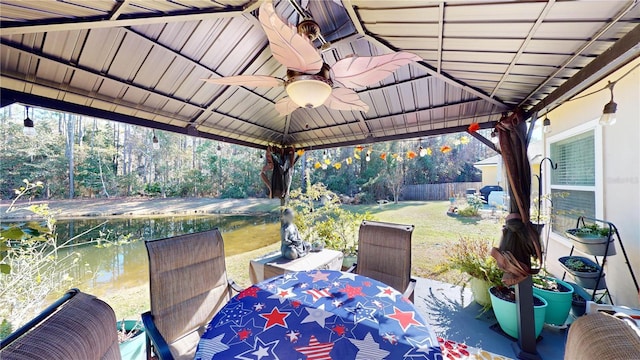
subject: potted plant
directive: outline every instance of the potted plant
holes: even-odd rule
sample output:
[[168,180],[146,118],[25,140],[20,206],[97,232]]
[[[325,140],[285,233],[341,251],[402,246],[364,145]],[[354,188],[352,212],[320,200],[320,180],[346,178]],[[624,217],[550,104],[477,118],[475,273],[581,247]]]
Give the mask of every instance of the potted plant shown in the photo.
[[612,235],[608,227],[604,228],[600,227],[596,224],[592,224],[573,229],[569,229],[564,233],[568,238],[572,240],[576,249],[587,254],[597,256],[605,256],[605,251],[608,256],[617,254],[615,248]]
[[599,280],[601,268],[598,264],[587,258],[578,256],[566,256],[558,259],[564,269],[572,275],[577,285],[578,285],[584,288],[600,290],[606,288],[605,276],[604,272]]
[[491,308],[491,300],[489,296],[489,288],[492,286],[498,286],[502,284],[501,280],[503,273],[499,268],[494,258],[489,255],[492,244],[490,241],[480,239],[462,238],[458,241],[448,246],[445,251],[448,256],[447,260],[438,266],[438,271],[442,273],[446,271],[455,270],[465,273],[470,276],[469,283],[475,301],[486,309]]
[[[512,337],[517,339],[519,336],[517,318],[517,307],[515,301],[515,289],[502,286],[494,286],[489,290],[494,313],[501,328],[505,333]],[[540,334],[544,325],[547,306],[546,300],[534,294],[534,308],[535,334],[537,338]]]
[[144,327],[141,321],[137,320],[123,320],[121,321],[117,321],[116,326],[118,333],[119,346],[123,359],[135,359],[144,356],[146,341],[146,336],[140,336],[144,334]]
[[571,309],[574,289],[570,284],[561,280],[548,276],[538,274],[533,277],[533,293],[539,296],[547,301],[548,305],[545,316],[545,323],[559,326],[564,325]]

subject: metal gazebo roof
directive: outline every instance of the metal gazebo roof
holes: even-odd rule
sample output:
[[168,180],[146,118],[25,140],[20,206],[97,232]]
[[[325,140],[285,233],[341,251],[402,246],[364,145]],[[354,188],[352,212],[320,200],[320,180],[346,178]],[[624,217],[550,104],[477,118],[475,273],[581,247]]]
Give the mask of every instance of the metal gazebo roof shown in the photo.
[[331,43],[331,49],[322,51],[325,61],[330,65],[351,54],[363,56],[401,50],[417,53],[424,61],[404,67],[377,85],[356,90],[370,108],[368,113],[329,110],[325,107],[297,110],[288,117],[279,116],[273,104],[286,94],[283,88],[269,89],[221,86],[205,83],[199,79],[244,74],[284,75],[286,70],[272,58],[266,37],[255,15],[260,2],[241,0],[77,0],[35,1],[3,0],[0,6],[1,105],[17,102],[257,147],[273,144],[318,148],[462,131],[472,122],[491,128],[503,112],[518,106],[530,112],[547,109],[640,54],[640,8],[635,1],[391,1],[357,0],[347,1],[279,0],[276,7],[281,16],[296,24],[300,17],[295,7],[308,9],[320,26],[325,40]]

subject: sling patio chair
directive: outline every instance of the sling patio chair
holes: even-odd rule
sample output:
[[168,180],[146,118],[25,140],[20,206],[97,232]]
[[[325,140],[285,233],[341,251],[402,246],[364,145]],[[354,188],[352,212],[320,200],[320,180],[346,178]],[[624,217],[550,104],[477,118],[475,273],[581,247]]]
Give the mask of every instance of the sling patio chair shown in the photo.
[[370,221],[363,221],[360,226],[359,231],[357,262],[353,267],[348,270],[374,279],[382,282],[401,292],[406,297],[413,301],[413,293],[415,288],[416,280],[411,278],[411,238],[414,229],[413,225],[394,224]]
[[149,259],[151,310],[141,315],[147,336],[147,358],[152,359],[152,353],[161,360],[174,359],[194,359],[198,342],[208,323],[214,316],[231,298],[233,290],[238,291],[242,290],[227,278],[223,239],[218,229],[145,242]]
[[0,360],[47,360],[54,359],[77,360],[120,360],[121,356],[119,347],[115,313],[109,305],[93,296],[83,293],[76,289],[72,289],[62,297],[29,322],[3,340],[0,345]]

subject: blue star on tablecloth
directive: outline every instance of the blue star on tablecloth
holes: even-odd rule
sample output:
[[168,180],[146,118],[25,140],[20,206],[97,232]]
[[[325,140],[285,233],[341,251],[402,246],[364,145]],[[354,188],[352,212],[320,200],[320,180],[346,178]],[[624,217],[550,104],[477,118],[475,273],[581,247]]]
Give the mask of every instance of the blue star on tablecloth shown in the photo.
[[220,326],[224,325],[228,323],[232,323],[236,325],[239,325],[244,317],[253,311],[243,308],[243,303],[237,303],[232,306],[227,307],[223,308],[219,313],[223,315],[219,319],[216,326]]

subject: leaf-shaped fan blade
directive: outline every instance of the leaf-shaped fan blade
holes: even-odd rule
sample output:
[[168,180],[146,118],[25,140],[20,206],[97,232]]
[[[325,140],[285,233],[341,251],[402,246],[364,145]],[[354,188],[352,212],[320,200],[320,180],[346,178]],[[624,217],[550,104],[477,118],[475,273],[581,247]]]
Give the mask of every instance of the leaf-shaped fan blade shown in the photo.
[[254,87],[275,87],[280,86],[285,83],[280,79],[273,77],[261,75],[240,75],[236,76],[225,77],[213,79],[200,79],[208,82],[216,84],[227,85],[232,85]]
[[290,97],[285,97],[277,101],[275,105],[276,109],[280,114],[280,115],[285,116],[290,114],[301,106],[298,105],[292,101]]
[[309,39],[297,33],[296,28],[291,26],[283,21],[276,13],[272,1],[264,1],[260,8],[259,15],[260,21],[269,41],[271,50],[274,58],[288,69],[310,74],[315,74],[319,72],[323,64],[322,58]]
[[352,90],[347,88],[334,88],[329,98],[325,101],[324,105],[330,108],[335,110],[346,111],[359,111],[368,112],[369,106],[360,99],[359,95]]
[[338,82],[345,87],[353,88],[364,87],[378,82],[386,78],[398,68],[411,62],[418,61],[422,59],[417,55],[405,52],[398,52],[384,55],[371,57],[355,57],[343,59],[337,62],[331,69],[333,76],[333,80]]

